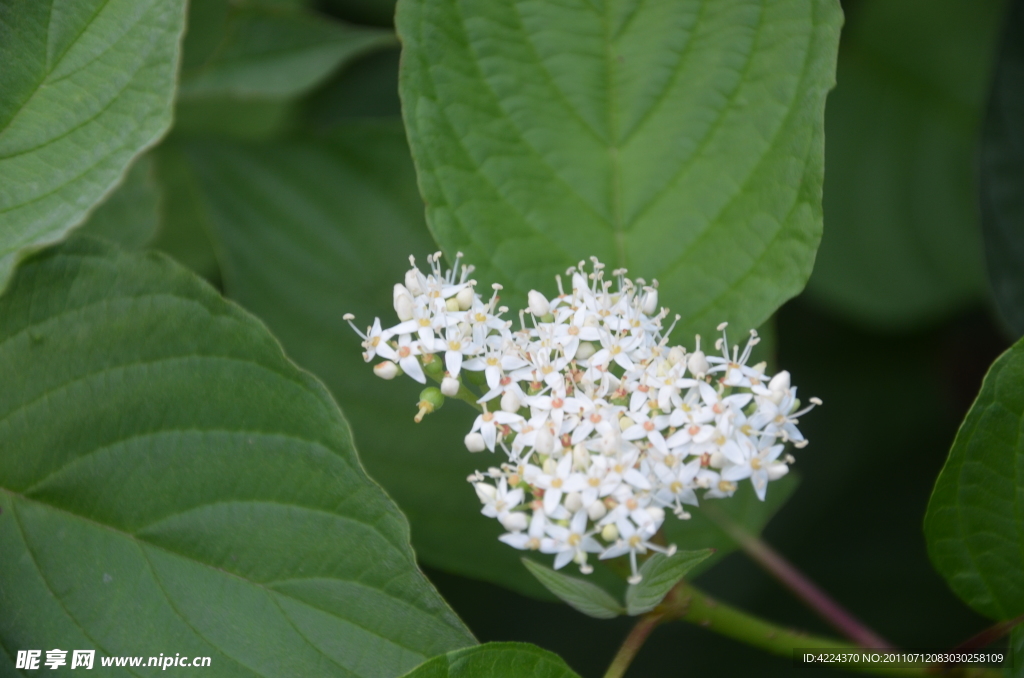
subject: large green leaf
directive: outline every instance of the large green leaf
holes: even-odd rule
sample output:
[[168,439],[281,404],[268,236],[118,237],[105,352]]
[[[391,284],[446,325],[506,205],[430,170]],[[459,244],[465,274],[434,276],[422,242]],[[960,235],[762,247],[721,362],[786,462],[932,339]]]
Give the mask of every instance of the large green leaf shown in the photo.
[[982,210],[982,223],[988,272],[995,298],[1004,319],[1018,337],[1024,335],[1024,2],[1016,0],[1005,27],[1002,47],[992,87],[982,145],[979,186]]
[[925,519],[925,533],[932,562],[959,596],[980,613],[996,619],[1008,619],[1024,613],[1024,340],[1020,340],[995,362],[984,379],[980,393],[960,428],[947,461],[936,483]]
[[518,293],[545,286],[569,265],[596,254],[612,268],[626,266],[634,276],[660,279],[663,303],[682,316],[683,333],[710,331],[724,319],[742,328],[759,326],[784,301],[800,291],[808,278],[821,232],[824,100],[833,80],[841,12],[836,0],[738,0],[651,2],[636,0],[537,2],[530,0],[400,0],[396,23],[404,48],[400,79],[403,110],[431,230],[448,255],[460,249],[480,267],[480,278],[497,280]]
[[321,383],[289,362],[263,325],[163,255],[124,255],[93,239],[76,240],[24,262],[0,303],[0,541],[0,643],[7,648],[93,648],[106,655],[154,654],[170,650],[191,656],[210,656],[217,676],[395,676],[436,654],[474,643],[472,637],[416,568],[404,517],[361,469],[346,422]]
[[151,153],[136,159],[121,185],[102,202],[80,228],[80,233],[105,238],[117,243],[126,249],[137,250],[145,246],[152,238],[158,227],[159,217],[160,189],[156,182],[154,162]]
[[929,0],[864,0],[851,7],[839,54],[838,88],[830,95],[826,112],[827,155],[824,203],[826,227],[808,293],[832,309],[856,320],[881,327],[908,327],[931,321],[985,297],[986,287],[975,196],[975,146],[1003,0],[949,0],[939,12]]
[[4,286],[18,260],[32,250],[59,240],[84,219],[89,210],[120,182],[131,160],[165,132],[171,121],[171,109],[185,9],[185,0],[18,0],[0,3],[0,188],[0,290]]
[[[462,441],[476,414],[462,403],[453,403],[418,426],[412,422],[420,386],[408,379],[384,382],[360,358],[359,340],[341,317],[351,311],[364,327],[379,315],[385,323],[393,319],[392,286],[403,278],[410,252],[422,262],[434,246],[425,225],[402,127],[395,121],[339,124],[330,135],[258,144],[201,142],[168,144],[162,153],[174,155],[179,178],[187,184],[197,220],[182,222],[207,228],[221,262],[225,292],[266,321],[292,358],[325,381],[351,421],[363,461],[374,478],[394,497],[412,524],[413,543],[421,560],[437,568],[495,582],[535,596],[551,597],[519,562],[522,553],[498,541],[501,525],[480,515],[480,504],[465,477],[496,462],[494,456],[468,454]],[[789,478],[773,484],[765,504],[744,488],[722,508],[752,531],[759,531],[792,488]],[[697,511],[691,521],[668,520],[671,538],[684,549],[718,548],[717,558],[735,548],[724,533]],[[611,591],[622,588],[621,580],[598,562],[589,580]]]
[[347,25],[299,8],[269,7],[251,1],[232,4],[231,0],[204,0],[194,5],[189,23],[190,30],[185,41],[179,99],[225,95],[247,98],[289,98],[305,92],[322,80],[347,60],[373,49],[395,43],[391,31]]
[[580,678],[558,656],[532,645],[520,643],[490,643],[480,646],[455,651],[433,658],[408,674],[403,678],[515,678]]

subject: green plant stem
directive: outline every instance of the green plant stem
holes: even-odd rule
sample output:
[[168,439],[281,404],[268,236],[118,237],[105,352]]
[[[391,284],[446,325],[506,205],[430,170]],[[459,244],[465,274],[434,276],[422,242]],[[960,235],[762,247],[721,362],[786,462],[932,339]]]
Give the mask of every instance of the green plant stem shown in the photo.
[[[655,612],[663,614],[659,621],[680,619],[777,655],[792,658],[795,650],[829,650],[835,652],[863,652],[862,648],[850,643],[830,638],[813,636],[774,624],[722,603],[684,582],[674,588]],[[920,664],[912,666],[875,663],[851,662],[830,665],[834,668],[885,675],[910,676],[930,676],[938,674],[963,678],[1000,678],[1001,672],[989,668],[957,667],[946,669],[935,665]]]
[[863,648],[876,649],[893,649],[892,645],[861,622],[782,556],[756,535],[748,531],[714,506],[701,507],[706,515],[738,543],[741,549],[773,576],[811,609],[847,638]]
[[650,634],[661,622],[664,614],[657,612],[651,612],[642,616],[623,643],[606,672],[603,678],[622,678],[642,645]]
[[982,631],[960,644],[950,652],[954,653],[966,652],[985,647],[1008,634],[1018,625],[1024,623],[1024,614],[1007,621],[1000,622]]

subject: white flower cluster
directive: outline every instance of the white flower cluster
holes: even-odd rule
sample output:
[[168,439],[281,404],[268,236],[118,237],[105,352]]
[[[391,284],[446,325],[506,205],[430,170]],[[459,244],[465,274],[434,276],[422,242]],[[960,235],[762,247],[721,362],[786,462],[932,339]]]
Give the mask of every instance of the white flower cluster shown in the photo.
[[[747,478],[762,501],[769,483],[785,475],[793,458],[782,454],[787,441],[799,448],[808,444],[797,427],[799,417],[821,401],[801,410],[788,372],[765,375],[766,364],[746,365],[758,337],[753,330],[744,348],[729,346],[723,322],[715,356],[703,353],[698,335],[694,351],[667,344],[672,327],[662,330],[668,309],[658,309],[658,284],[625,278],[625,270],[612,271],[613,282],[605,279],[604,266],[594,258],[589,273],[582,262],[566,271],[571,286],[567,292],[558,276],[559,295],[551,300],[533,290],[517,326],[502,317],[509,309],[497,306],[499,284],[487,302],[475,292],[471,266],[441,273],[438,254],[428,257],[432,271],[426,275],[414,266],[393,292],[399,324],[383,330],[378,318],[362,337],[366,360],[385,358],[373,370],[387,380],[403,373],[424,384],[428,374],[440,381],[443,395],[469,399],[465,381],[480,383],[483,396],[473,398],[483,408],[464,441],[470,452],[502,450],[506,461],[470,477],[486,516],[496,518],[507,531],[499,539],[515,548],[553,554],[556,570],[573,561],[587,574],[590,553],[603,560],[629,554],[633,583],[639,581],[636,556],[653,550],[671,555],[676,549],[656,542],[668,508],[681,518],[689,518],[684,505],[697,505],[699,499],[730,497]],[[416,421],[444,401],[436,389],[426,389]]]

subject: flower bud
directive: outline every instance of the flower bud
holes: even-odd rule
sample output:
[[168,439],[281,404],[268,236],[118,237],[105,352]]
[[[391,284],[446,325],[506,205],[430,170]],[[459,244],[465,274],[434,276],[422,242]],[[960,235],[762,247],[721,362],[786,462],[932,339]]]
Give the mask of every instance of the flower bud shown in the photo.
[[445,300],[446,310],[450,312],[456,312],[460,311],[458,300],[454,297]]
[[528,519],[524,512],[509,512],[499,516],[499,521],[509,532],[520,532],[526,529],[528,525]]
[[668,356],[668,360],[671,365],[676,365],[685,362],[686,358],[685,348],[679,346],[675,346],[670,349]]
[[655,524],[660,526],[664,521],[665,517],[665,513],[663,509],[655,506],[652,506],[645,509],[647,513]]
[[535,290],[531,290],[528,294],[528,308],[532,314],[539,318],[548,314],[550,309],[549,302],[543,294]]
[[466,435],[464,439],[464,443],[468,451],[472,453],[481,452],[486,448],[486,443],[481,433],[477,432],[473,432]]
[[619,531],[614,523],[610,523],[603,528],[601,532],[601,538],[610,543],[616,541],[619,536]]
[[458,305],[458,310],[463,311],[469,310],[472,306],[473,301],[475,296],[475,292],[473,286],[468,286],[458,292],[455,298],[456,298]]
[[480,502],[485,504],[493,500],[496,496],[497,491],[494,485],[482,482],[473,484]]
[[786,475],[789,471],[789,467],[786,463],[776,462],[767,466],[767,473],[769,480],[774,481],[779,479]]
[[389,360],[386,360],[379,363],[373,367],[374,373],[379,377],[386,380],[394,379],[399,373],[399,367],[393,362]]
[[460,388],[460,384],[459,380],[449,376],[445,376],[442,380],[440,388],[442,394],[448,397],[455,397],[458,393]]
[[400,321],[404,322],[413,318],[414,300],[404,286],[400,284],[396,284],[394,288],[393,302],[395,311]]
[[500,406],[503,411],[511,413],[516,413],[520,409],[521,403],[519,398],[515,391],[509,390],[504,393],[501,398]]
[[787,391],[791,387],[790,373],[784,370],[773,376],[769,383],[768,388],[771,392],[770,398],[775,404],[779,404]]
[[580,470],[585,470],[589,468],[591,461],[589,452],[582,443],[578,443],[573,448],[572,453],[575,467]]
[[716,449],[711,455],[709,462],[709,466],[713,468],[722,468],[725,463],[726,459],[722,452]]
[[588,515],[592,521],[600,521],[607,513],[607,509],[604,503],[600,500],[596,500],[587,507]]
[[543,464],[542,469],[545,474],[550,475],[554,475],[557,469],[557,465],[555,461],[549,458]]
[[656,288],[647,288],[646,292],[643,297],[641,310],[649,316],[654,314],[658,308],[658,292]]
[[706,374],[710,367],[705,355],[702,351],[698,350],[691,353],[687,361],[687,367],[693,376],[701,376]]
[[555,441],[554,436],[550,429],[547,425],[543,425],[535,434],[534,443],[534,450],[543,455],[550,455],[554,451]]
[[582,508],[582,499],[580,493],[576,492],[570,492],[565,497],[564,504],[567,510],[573,513],[575,513]]
[[586,360],[593,356],[597,350],[593,343],[589,342],[580,342],[575,355],[575,359],[580,360]]
[[418,296],[424,293],[424,291],[419,282],[420,273],[417,268],[412,268],[405,273],[405,287],[410,294],[414,296]]

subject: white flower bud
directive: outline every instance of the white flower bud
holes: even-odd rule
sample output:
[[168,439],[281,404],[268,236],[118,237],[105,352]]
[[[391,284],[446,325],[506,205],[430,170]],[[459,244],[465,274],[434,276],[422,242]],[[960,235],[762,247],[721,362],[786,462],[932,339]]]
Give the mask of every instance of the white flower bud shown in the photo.
[[520,532],[526,529],[528,525],[528,519],[524,512],[510,512],[499,516],[499,520],[505,529],[511,532]]
[[460,310],[458,302],[456,298],[452,297],[445,301],[446,310],[450,312],[457,312]]
[[485,504],[493,500],[496,496],[497,491],[495,486],[486,483],[480,482],[473,485],[481,502]]
[[405,273],[405,287],[409,293],[414,296],[418,296],[424,293],[424,289],[420,286],[419,277],[420,274],[417,268],[412,268]]
[[442,380],[440,388],[442,394],[448,397],[454,397],[458,394],[460,387],[460,381],[450,376],[445,376]]
[[374,373],[379,377],[386,380],[394,379],[399,374],[399,368],[395,363],[389,360],[386,360],[379,363],[373,367]]
[[580,342],[575,355],[575,360],[586,360],[595,354],[597,350],[593,343],[589,342]]
[[618,420],[620,430],[624,431],[635,425],[635,422],[629,417],[623,414]]
[[553,434],[548,426],[544,425],[536,432],[534,440],[534,450],[543,455],[550,455],[554,451],[555,439]]
[[775,481],[786,475],[789,471],[789,467],[786,463],[776,462],[767,466],[767,473],[769,480]]
[[607,513],[607,509],[603,501],[596,500],[587,507],[588,515],[592,521],[600,521]]
[[709,461],[709,466],[716,468],[722,468],[726,460],[726,459],[722,452],[716,449],[711,455]]
[[663,509],[655,506],[646,508],[646,512],[655,524],[659,526],[664,522],[665,517],[665,513]]
[[654,288],[648,288],[643,298],[641,310],[649,316],[654,314],[658,308],[658,291]]
[[472,306],[473,301],[475,296],[475,292],[472,286],[468,286],[458,292],[455,298],[456,298],[458,305],[458,310],[463,311],[469,310]]
[[670,349],[668,356],[668,360],[671,365],[676,365],[685,362],[686,358],[685,348],[679,346],[675,346]]
[[503,411],[511,413],[516,413],[520,408],[521,402],[517,394],[514,391],[510,390],[503,394],[500,402],[500,406]]
[[564,503],[565,506],[570,512],[575,513],[582,508],[582,499],[580,493],[576,492],[570,492],[565,496]]
[[531,290],[528,294],[528,307],[531,313],[538,318],[547,315],[550,311],[549,302],[543,294],[535,290]]
[[554,475],[557,469],[557,464],[554,460],[549,458],[543,464],[542,469],[545,474],[550,475]]
[[586,470],[589,468],[591,461],[590,453],[582,443],[578,443],[573,447],[572,451],[574,463],[574,467],[580,470]]
[[774,376],[769,382],[768,388],[771,392],[770,398],[775,404],[779,404],[791,386],[790,372],[783,370]]
[[617,540],[619,536],[619,531],[614,523],[610,523],[603,528],[601,532],[601,537],[607,542],[613,542]]
[[710,368],[710,365],[707,360],[705,354],[701,351],[698,350],[691,353],[687,361],[687,367],[693,376],[705,375]]
[[465,446],[469,452],[482,452],[486,447],[485,441],[481,433],[477,432],[473,432],[466,435],[464,439]]
[[393,300],[395,311],[400,321],[404,322],[413,318],[414,300],[403,285],[395,284],[395,292]]

